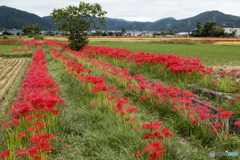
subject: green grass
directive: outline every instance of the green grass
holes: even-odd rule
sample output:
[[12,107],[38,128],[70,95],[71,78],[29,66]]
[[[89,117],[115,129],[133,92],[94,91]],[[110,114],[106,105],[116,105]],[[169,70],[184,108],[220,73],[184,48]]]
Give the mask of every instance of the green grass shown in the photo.
[[17,52],[11,52],[10,50],[14,48],[25,49],[27,49],[27,46],[23,46],[22,44],[0,44],[0,57],[16,57],[14,58],[21,57],[19,58],[24,57],[32,57],[33,53],[34,52],[28,51],[25,53],[25,51]]
[[[61,67],[61,62],[54,60],[48,53],[47,58],[49,65],[50,73],[57,82],[61,90],[60,94],[65,100],[68,105],[60,114],[57,128],[55,131],[60,137],[65,139],[65,143],[70,144],[69,148],[59,148],[62,152],[59,156],[56,151],[52,158],[62,159],[60,158],[69,159],[106,159],[121,160],[136,159],[133,153],[140,149],[144,142],[142,142],[142,134],[129,130],[124,130],[115,114],[111,113],[107,114],[101,107],[91,108],[87,106],[94,101],[94,94],[88,91],[84,90],[84,87]],[[187,160],[192,158],[197,159],[210,159],[208,152],[205,149],[199,157],[199,153],[192,151],[191,146],[188,146],[181,143],[175,133],[173,139],[167,142],[168,147],[167,154],[167,159],[185,159]],[[152,121],[159,121],[159,114],[158,109],[152,110],[147,107],[143,107],[147,105],[146,103],[137,113],[139,118],[140,124]],[[94,72],[94,76],[100,74],[99,72]],[[169,123],[167,127],[171,127]],[[148,115],[151,114],[151,119]],[[147,159],[145,154],[144,159]],[[133,102],[136,106],[138,105],[134,102]],[[70,128],[67,131],[66,128]]]
[[25,49],[28,47],[21,45],[23,44],[1,44],[0,42],[0,54],[3,52],[9,51],[13,48]]
[[89,44],[93,46],[106,46],[116,48],[123,48],[128,49],[134,51],[141,51],[153,53],[158,54],[156,53],[169,54],[182,55],[183,57],[187,57],[194,58],[199,57],[204,66],[215,66],[232,65],[230,66],[240,65],[239,56],[240,58],[240,46],[222,46],[207,44],[185,45],[187,44],[168,44],[146,43],[139,43],[141,42],[133,43],[135,42],[129,43],[114,43],[108,42],[104,43],[90,42]]

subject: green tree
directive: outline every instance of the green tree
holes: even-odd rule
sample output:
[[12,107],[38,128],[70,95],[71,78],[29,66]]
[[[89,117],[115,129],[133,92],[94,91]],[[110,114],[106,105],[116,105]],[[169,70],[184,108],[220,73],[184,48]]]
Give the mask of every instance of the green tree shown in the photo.
[[214,28],[215,34],[215,36],[219,37],[220,36],[224,36],[224,29],[221,27],[216,27]]
[[1,34],[4,35],[14,35],[12,33],[8,31],[5,31]]
[[209,21],[205,23],[203,27],[202,34],[204,36],[213,36],[214,32],[214,27],[216,26],[216,22],[214,21]]
[[173,28],[169,29],[169,35],[173,35],[174,33],[173,34],[173,29],[171,29]]
[[201,29],[201,22],[197,22],[197,23],[196,27],[198,31]]
[[69,46],[72,50],[79,50],[83,47],[88,43],[88,36],[83,32],[86,31],[91,31],[90,27],[92,24],[95,29],[100,29],[100,27],[96,25],[97,21],[98,21],[106,27],[105,23],[106,21],[107,20],[103,16],[107,13],[106,11],[102,11],[102,8],[98,3],[92,4],[81,2],[80,2],[79,6],[71,6],[71,5],[61,9],[54,9],[52,13],[50,14],[54,17],[51,18],[55,21],[56,26],[57,25],[61,24],[58,28],[59,31],[64,31],[69,33],[69,35],[68,39],[70,43]]
[[166,32],[165,31],[161,31],[160,35],[165,36],[166,34]]
[[109,36],[113,36],[114,34],[114,33],[110,31],[109,34]]
[[97,31],[96,29],[96,36],[102,36],[102,32],[99,28]]
[[124,34],[126,33],[126,30],[123,26],[121,33]]
[[46,36],[54,36],[55,34],[51,31],[47,31],[46,34]]
[[27,25],[23,27],[22,28],[22,32],[26,35],[36,35],[40,34],[41,29],[38,27],[38,24],[32,25],[34,24],[30,25]]

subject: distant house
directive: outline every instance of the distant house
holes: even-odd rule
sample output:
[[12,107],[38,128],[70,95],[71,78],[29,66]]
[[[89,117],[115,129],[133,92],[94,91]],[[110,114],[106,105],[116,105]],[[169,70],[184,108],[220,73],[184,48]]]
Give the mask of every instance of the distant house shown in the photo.
[[14,35],[17,35],[17,33],[23,31],[21,29],[17,29],[13,28],[15,29],[7,30]]
[[236,37],[240,37],[240,28],[236,28],[232,26],[228,26],[224,24],[224,25],[218,27],[222,27],[223,28],[225,33],[230,34],[234,31],[236,31],[235,36]]
[[180,37],[183,36],[188,36],[189,34],[189,32],[178,32],[180,33],[176,33],[175,35]]
[[0,36],[1,35],[4,33],[0,32]]

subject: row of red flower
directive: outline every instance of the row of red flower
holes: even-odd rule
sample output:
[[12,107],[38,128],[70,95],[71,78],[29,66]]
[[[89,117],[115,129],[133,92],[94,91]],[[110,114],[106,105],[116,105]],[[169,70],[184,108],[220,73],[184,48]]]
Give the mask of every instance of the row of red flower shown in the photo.
[[38,49],[40,50],[36,50],[32,59],[32,63],[29,67],[29,70],[23,83],[21,87],[20,92],[15,103],[11,106],[9,115],[12,120],[4,125],[8,134],[8,138],[7,140],[8,146],[7,150],[3,151],[1,155],[1,158],[15,159],[20,156],[24,159],[31,159],[42,160],[47,158],[47,153],[53,150],[55,148],[51,145],[51,141],[55,139],[56,137],[50,133],[52,127],[54,127],[55,121],[64,101],[57,95],[60,89],[56,83],[48,74],[48,70],[46,66],[45,55],[42,49]]
[[[137,107],[133,107],[129,101],[129,97],[122,97],[119,95],[120,91],[115,87],[110,86],[105,83],[104,79],[107,75],[101,76],[96,76],[92,75],[92,70],[84,67],[82,63],[74,62],[69,58],[63,55],[55,49],[51,49],[51,52],[54,57],[62,62],[63,66],[62,67],[66,69],[70,74],[78,79],[81,83],[85,83],[87,86],[92,85],[89,89],[91,92],[95,93],[98,98],[98,102],[94,102],[88,107],[92,108],[97,107],[101,107],[105,109],[110,109],[110,111],[119,115],[123,119],[124,123],[132,123],[133,130],[137,130],[138,128],[133,126],[137,126],[137,119],[132,117],[136,117],[132,114],[140,109]],[[172,135],[167,128],[161,129],[162,125],[160,122],[155,122],[157,123],[143,124],[140,128],[145,129],[151,130],[144,135],[143,140],[147,140],[150,144],[143,150],[149,152],[150,159],[159,159],[164,154],[165,150],[162,145],[161,141],[166,137],[172,137]],[[142,154],[139,152],[134,153],[139,157]],[[97,96],[101,93],[101,97]],[[90,60],[92,59],[87,59]]]

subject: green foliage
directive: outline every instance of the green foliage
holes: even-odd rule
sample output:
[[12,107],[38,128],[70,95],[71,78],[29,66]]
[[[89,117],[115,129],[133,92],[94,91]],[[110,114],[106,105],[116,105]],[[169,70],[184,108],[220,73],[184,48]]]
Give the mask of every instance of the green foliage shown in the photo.
[[124,34],[126,33],[126,30],[123,26],[121,33]]
[[45,38],[41,35],[36,35],[35,34],[34,39],[39,40],[43,40]]
[[216,26],[216,22],[214,21],[209,21],[205,23],[202,30],[201,31],[201,35],[206,36],[213,36],[214,34],[214,29]]
[[95,29],[101,29],[99,28],[101,27],[97,26],[97,22],[99,22],[104,25],[105,25],[106,20],[105,20],[104,16],[107,12],[106,11],[102,11],[102,7],[97,3],[93,4],[88,3],[80,2],[79,6],[67,6],[66,8],[58,9],[54,9],[52,13],[51,12],[52,18],[55,22],[56,25],[63,24],[58,27],[59,32],[60,31],[64,31],[69,33],[71,35],[68,37],[69,43],[70,41],[69,47],[73,50],[79,50],[88,43],[88,38],[84,33],[84,31],[86,31],[90,30],[91,23]]
[[174,33],[173,34],[173,29],[171,29],[173,28],[169,29],[169,35],[173,35]]
[[196,30],[200,30],[201,28],[201,22],[197,22],[196,28],[198,29]]
[[12,33],[8,31],[4,31],[2,35],[14,35]]
[[224,36],[224,29],[221,27],[215,27],[214,30],[214,35],[220,37],[220,36]]
[[47,31],[46,34],[46,36],[54,36],[55,34],[51,31]]
[[38,35],[39,34],[41,30],[38,26],[38,24],[32,25],[34,24],[27,26],[27,25],[23,27],[22,28],[22,32],[26,35],[30,35],[30,34],[34,35]]
[[33,34],[29,34],[28,37],[29,38],[33,38],[35,36]]
[[159,36],[158,37],[162,35],[165,35],[167,33],[163,32],[153,32],[153,37]]
[[98,36],[102,36],[102,32],[99,28],[97,31],[96,29],[96,33],[93,35]]
[[114,33],[110,31],[109,34],[109,36],[113,36],[114,34]]
[[1,38],[4,39],[8,39],[10,38],[6,35],[5,35]]

